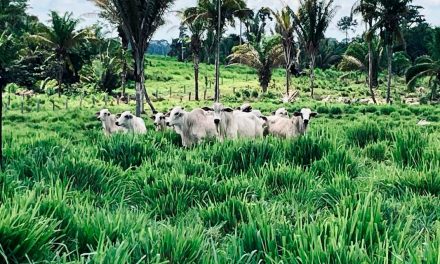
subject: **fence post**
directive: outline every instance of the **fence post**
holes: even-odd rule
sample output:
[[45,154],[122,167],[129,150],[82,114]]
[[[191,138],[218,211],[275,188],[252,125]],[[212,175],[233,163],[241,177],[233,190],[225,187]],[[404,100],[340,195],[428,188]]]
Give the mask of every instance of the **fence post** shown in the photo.
[[106,94],[104,98],[105,107],[106,105],[107,107],[108,99],[108,95]]
[[120,103],[120,96],[117,96],[117,105],[121,104]]
[[189,92],[189,101],[191,101],[191,92]]
[[24,94],[22,95],[21,106],[21,114],[25,113],[24,112]]
[[186,94],[186,85],[184,85],[183,88],[183,90],[184,88],[183,93]]
[[233,88],[233,92],[235,95],[236,91],[236,88],[234,86]]
[[68,107],[68,98],[66,98],[65,104],[65,108],[67,111]]
[[204,92],[204,100],[206,100],[207,93],[207,89],[205,89]]
[[52,99],[51,101],[52,103],[52,108],[54,112],[55,110],[55,100]]
[[183,96],[180,96],[180,102],[184,101],[183,100]]
[[171,99],[172,95],[172,88],[170,86],[169,91],[169,96]]

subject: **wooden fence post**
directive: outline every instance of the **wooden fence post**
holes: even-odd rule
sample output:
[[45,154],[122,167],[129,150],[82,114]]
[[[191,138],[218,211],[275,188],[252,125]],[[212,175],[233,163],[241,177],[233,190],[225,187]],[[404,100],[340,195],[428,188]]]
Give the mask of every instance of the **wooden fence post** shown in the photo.
[[236,90],[236,89],[237,88],[233,87],[233,92],[235,96]]
[[65,104],[65,108],[67,111],[68,107],[68,98],[66,98]]
[[186,94],[186,85],[184,85],[183,88],[183,93]]
[[180,102],[184,101],[183,100],[183,96],[180,96]]
[[189,92],[189,101],[191,101],[191,92]]
[[172,95],[172,88],[170,86],[169,91],[169,96],[171,99]]
[[55,110],[55,100],[52,99],[51,103],[52,101],[52,108],[54,112]]
[[120,96],[117,96],[117,105],[121,104],[120,103]]
[[207,89],[205,89],[204,92],[204,100],[206,100],[207,93]]
[[95,98],[96,97],[92,96],[92,105],[95,106]]

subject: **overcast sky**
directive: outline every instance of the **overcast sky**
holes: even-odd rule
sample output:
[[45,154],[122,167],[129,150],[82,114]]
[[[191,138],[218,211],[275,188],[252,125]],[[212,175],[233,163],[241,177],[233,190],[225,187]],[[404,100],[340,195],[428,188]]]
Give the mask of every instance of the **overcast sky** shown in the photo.
[[[93,4],[86,0],[29,0],[29,13],[36,15],[44,22],[47,22],[49,11],[54,10],[60,12],[72,11],[74,15],[82,20],[82,26],[93,24],[98,20],[97,14],[98,10]],[[170,40],[178,36],[178,31],[179,19],[174,11],[195,5],[198,0],[176,0],[174,5],[165,17],[167,23],[159,29],[153,38],[158,40],[163,39]],[[440,0],[414,0],[413,4],[425,7],[421,12],[425,17],[428,23],[436,26],[440,26]],[[343,33],[338,30],[336,25],[338,20],[343,16],[349,15],[351,7],[355,0],[334,0],[339,7],[337,14],[331,25],[326,33],[327,37],[336,38],[340,40],[345,37]],[[268,6],[275,9],[281,9],[287,3],[296,11],[298,4],[298,0],[248,0],[248,6],[254,9],[257,9],[263,6]],[[238,29],[230,29],[229,32],[238,32]],[[364,25],[359,25],[360,31]]]

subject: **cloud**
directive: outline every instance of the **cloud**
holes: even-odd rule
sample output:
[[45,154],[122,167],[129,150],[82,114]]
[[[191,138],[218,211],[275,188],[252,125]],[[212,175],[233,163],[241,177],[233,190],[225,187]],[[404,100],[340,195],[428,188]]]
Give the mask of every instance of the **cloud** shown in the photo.
[[[81,18],[83,26],[94,24],[98,19],[98,9],[90,2],[86,0],[29,0],[29,12],[39,17],[44,23],[49,19],[48,15],[50,10],[61,12],[67,12],[72,11],[76,17]],[[180,19],[175,11],[195,5],[198,0],[176,0],[174,5],[165,16],[166,24],[157,31],[153,38],[170,40],[178,35],[178,27]],[[337,21],[343,16],[349,15],[354,0],[336,0],[335,2],[338,7],[338,11],[327,31],[325,36],[340,39],[344,39],[344,33],[337,28]],[[436,26],[440,26],[440,0],[415,0],[412,4],[425,7],[421,12],[426,17],[427,22]],[[294,10],[298,7],[298,0],[248,0],[249,8],[257,9],[270,3],[270,7],[276,9],[280,9],[287,3],[292,6]],[[364,29],[361,23],[355,35],[360,33]],[[239,29],[231,29],[228,31],[237,33]]]

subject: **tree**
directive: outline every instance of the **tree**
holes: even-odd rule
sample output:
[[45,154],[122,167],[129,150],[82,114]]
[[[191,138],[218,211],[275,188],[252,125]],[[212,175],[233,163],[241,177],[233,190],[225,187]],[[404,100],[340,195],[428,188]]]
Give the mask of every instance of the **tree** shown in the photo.
[[[353,6],[352,11],[353,14],[361,14],[367,26],[367,32],[370,32],[374,22],[378,15],[376,11],[378,0],[357,0]],[[378,86],[378,75],[374,75],[374,70],[373,65],[375,65],[374,60],[378,59],[374,57],[372,43],[374,31],[369,34],[371,35],[365,34],[365,38],[368,45],[368,84],[370,92],[372,99],[375,104],[377,103],[375,97],[373,88]]]
[[406,81],[409,89],[413,89],[419,79],[427,77],[429,80],[429,86],[431,90],[431,100],[435,99],[437,95],[437,90],[440,85],[440,60],[434,60],[428,56],[423,56],[415,60],[415,65],[407,70],[406,75]]
[[409,12],[409,4],[413,0],[379,0],[379,3],[377,11],[378,13],[378,21],[370,29],[368,35],[372,35],[374,31],[380,29],[382,38],[386,47],[387,53],[388,71],[387,94],[386,99],[387,103],[391,103],[391,93],[392,71],[393,49],[394,46],[397,42],[404,43],[401,28],[401,24],[402,20],[406,17]]
[[319,49],[316,56],[316,67],[323,69],[327,69],[338,64],[342,60],[342,56],[346,49],[346,45],[337,41],[336,39],[332,38],[325,38],[320,42]]
[[134,60],[134,74],[136,86],[136,116],[140,116],[142,109],[144,96],[152,111],[155,112],[155,109],[148,95],[145,85],[145,76],[144,67],[145,53],[148,47],[149,42],[155,31],[164,23],[163,16],[165,12],[172,4],[174,0],[94,0],[96,5],[110,14],[112,18],[117,18],[114,22],[120,26],[131,47]]
[[58,84],[58,93],[61,97],[63,80],[63,76],[67,67],[73,68],[73,64],[69,55],[73,48],[90,37],[89,30],[76,30],[80,20],[72,18],[72,13],[65,13],[62,17],[56,12],[52,11],[50,15],[51,17],[51,25],[48,27],[44,27],[42,32],[32,37],[49,48],[54,52],[58,65],[58,74],[57,78]]
[[334,5],[334,0],[300,0],[300,6],[296,14],[292,14],[295,21],[297,34],[303,45],[310,59],[310,79],[311,97],[314,97],[314,87],[315,73],[314,75],[316,55],[319,49],[320,42],[324,38],[324,34],[330,24],[336,13],[336,8]]
[[286,77],[286,94],[289,95],[291,75],[291,70],[294,59],[296,55],[295,38],[294,34],[295,30],[295,25],[293,21],[292,14],[294,13],[290,7],[287,6],[278,12],[272,11],[272,13],[276,20],[275,31],[277,33],[281,36],[282,43],[284,54],[285,65]]
[[183,22],[191,33],[191,39],[190,44],[193,57],[194,75],[194,82],[195,100],[198,101],[199,99],[199,70],[200,56],[202,48],[202,36],[206,29],[206,21],[202,19],[188,19],[193,16],[197,13],[197,7],[193,7],[187,9],[183,11]]
[[273,20],[270,9],[265,7],[261,7],[255,15],[253,11],[249,11],[248,15],[244,19],[244,24],[246,28],[245,35],[248,42],[253,43],[259,43],[262,39],[264,37],[265,29],[267,25],[268,18],[271,22]]
[[215,101],[219,101],[220,97],[219,77],[220,75],[220,43],[223,32],[227,24],[235,26],[235,18],[243,19],[249,15],[249,11],[246,7],[246,2],[243,0],[198,0],[197,11],[187,20],[192,20],[201,19],[205,21],[210,29],[213,30],[216,39],[216,43],[215,84],[215,95],[214,97]]
[[0,32],[8,31],[9,32],[17,35],[21,35],[25,31],[24,29],[26,21],[27,16],[26,12],[27,4],[28,0],[0,0]]
[[278,37],[263,38],[259,43],[248,43],[243,45],[237,46],[233,48],[233,53],[228,57],[231,63],[240,63],[256,69],[259,77],[259,82],[263,92],[267,92],[268,87],[272,76],[273,69],[285,63],[284,60],[284,55],[283,48]]
[[354,32],[356,27],[358,24],[356,20],[351,16],[344,16],[339,20],[337,24],[338,28],[346,34],[346,42],[347,46],[349,42],[349,37],[348,33],[349,31],[353,31]]

